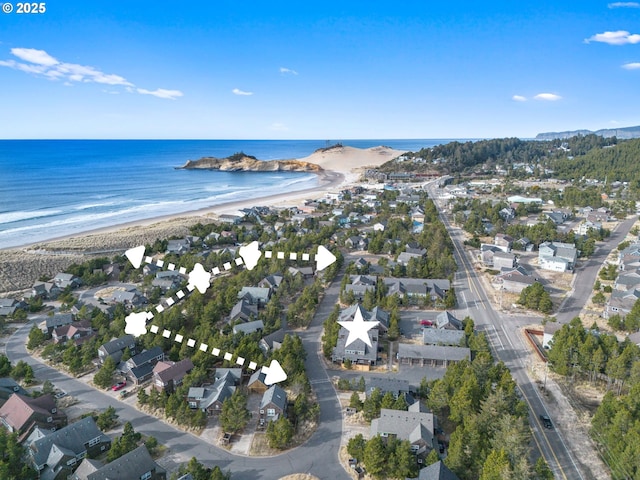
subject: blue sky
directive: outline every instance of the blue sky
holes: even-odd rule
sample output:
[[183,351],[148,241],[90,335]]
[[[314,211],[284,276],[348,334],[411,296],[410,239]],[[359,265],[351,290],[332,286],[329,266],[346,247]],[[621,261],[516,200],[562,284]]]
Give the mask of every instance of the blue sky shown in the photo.
[[610,128],[640,125],[640,3],[581,1],[376,1],[270,2],[217,0],[213,2],[86,2],[68,0],[47,2],[45,14],[16,14],[0,14],[0,138],[183,138],[228,139],[468,138],[516,136],[529,138],[542,131]]

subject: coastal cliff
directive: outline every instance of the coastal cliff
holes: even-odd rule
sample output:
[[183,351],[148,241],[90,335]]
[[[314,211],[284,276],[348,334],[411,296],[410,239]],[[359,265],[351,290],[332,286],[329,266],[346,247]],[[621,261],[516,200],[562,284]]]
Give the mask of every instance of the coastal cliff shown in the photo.
[[198,160],[188,160],[182,167],[175,167],[178,169],[205,169],[225,171],[238,171],[271,172],[278,171],[301,172],[319,172],[323,171],[322,167],[314,163],[296,160],[280,160],[262,161],[252,156],[247,155],[243,153],[238,153],[226,158],[205,157]]
[[611,137],[615,136],[619,139],[625,139],[640,138],[640,126],[634,126],[632,127],[627,127],[612,129],[603,129],[595,131],[585,130],[579,130],[559,132],[550,132],[540,133],[534,138],[537,140],[549,140],[569,138],[574,136],[581,135],[585,136],[591,134],[593,134],[605,137]]

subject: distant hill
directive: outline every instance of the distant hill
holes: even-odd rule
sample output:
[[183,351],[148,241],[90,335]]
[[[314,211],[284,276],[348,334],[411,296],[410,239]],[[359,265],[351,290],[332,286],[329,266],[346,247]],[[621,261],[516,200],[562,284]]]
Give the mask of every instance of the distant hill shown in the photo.
[[627,139],[640,138],[640,126],[634,126],[632,127],[628,127],[613,129],[603,129],[595,131],[585,130],[579,130],[560,132],[552,132],[540,133],[534,138],[537,140],[548,140],[569,138],[578,135],[587,136],[585,135],[593,134],[605,137],[611,137],[615,136],[619,139]]

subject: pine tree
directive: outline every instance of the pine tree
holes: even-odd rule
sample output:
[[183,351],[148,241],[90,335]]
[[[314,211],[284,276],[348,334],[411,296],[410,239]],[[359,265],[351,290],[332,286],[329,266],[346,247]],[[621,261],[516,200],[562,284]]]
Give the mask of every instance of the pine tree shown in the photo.
[[232,433],[236,433],[242,431],[248,423],[250,417],[250,413],[247,408],[247,400],[245,395],[244,395],[237,389],[232,396],[228,398],[223,402],[222,409],[220,416],[220,424],[225,432]]
[[364,450],[364,462],[367,472],[376,479],[382,479],[386,477],[388,464],[385,445],[381,437],[377,435],[368,441]]

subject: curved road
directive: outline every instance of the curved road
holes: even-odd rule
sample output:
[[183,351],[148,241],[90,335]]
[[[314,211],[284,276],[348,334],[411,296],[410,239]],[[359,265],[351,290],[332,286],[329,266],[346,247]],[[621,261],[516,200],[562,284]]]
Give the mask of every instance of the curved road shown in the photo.
[[292,473],[311,473],[320,478],[350,479],[338,460],[342,429],[342,414],[336,393],[320,358],[321,352],[320,338],[323,320],[329,315],[338,298],[340,275],[326,291],[309,329],[300,333],[307,355],[306,364],[307,374],[316,393],[321,412],[318,428],[306,443],[295,449],[274,457],[247,457],[232,454],[223,449],[216,447],[194,435],[181,431],[118,400],[42,363],[28,354],[25,346],[31,322],[21,327],[6,343],[6,354],[13,363],[23,360],[32,365],[36,378],[43,380],[47,379],[91,408],[102,410],[112,405],[123,422],[130,421],[137,432],[156,437],[159,443],[168,447],[170,455],[179,454],[187,461],[192,457],[209,466],[217,465],[222,469],[231,471],[234,480],[273,480]]

